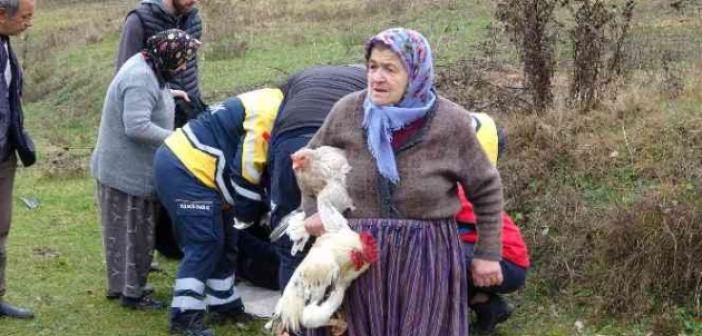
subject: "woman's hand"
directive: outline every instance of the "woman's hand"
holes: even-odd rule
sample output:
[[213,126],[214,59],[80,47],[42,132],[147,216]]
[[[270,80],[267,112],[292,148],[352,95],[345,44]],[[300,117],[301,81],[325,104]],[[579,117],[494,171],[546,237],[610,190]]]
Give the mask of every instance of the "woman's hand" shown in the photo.
[[499,262],[481,259],[476,257],[472,259],[471,268],[471,274],[475,287],[488,287],[500,285],[503,281],[503,274]]
[[170,89],[170,91],[174,98],[181,98],[185,100],[186,102],[190,102],[190,99],[186,91],[180,90]]
[[320,236],[326,232],[320,218],[319,213],[317,213],[305,219],[304,226],[306,230],[310,235],[315,236]]

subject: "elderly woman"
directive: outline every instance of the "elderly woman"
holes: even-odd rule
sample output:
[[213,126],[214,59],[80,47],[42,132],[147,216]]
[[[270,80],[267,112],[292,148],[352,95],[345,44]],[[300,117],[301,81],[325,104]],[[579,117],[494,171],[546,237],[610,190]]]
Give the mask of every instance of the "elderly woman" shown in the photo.
[[121,67],[108,88],[102,113],[96,148],[92,156],[91,173],[97,180],[97,198],[103,230],[107,278],[107,299],[121,298],[122,305],[136,309],[160,309],[162,304],[146,296],[144,288],[153,254],[153,235],[155,213],[159,207],[155,192],[152,164],[156,149],[172,131],[174,116],[174,104],[173,95],[183,93],[171,92],[166,84],[176,73],[185,69],[187,61],[194,53],[200,42],[181,31],[173,29],[161,32],[149,38],[143,51],[133,56]]
[[[352,169],[347,177],[348,188],[356,208],[348,213],[349,223],[354,230],[370,232],[379,243],[379,261],[354,282],[347,293],[343,307],[348,324],[348,335],[421,335],[462,336],[468,333],[467,283],[454,216],[461,207],[456,189],[458,184],[466,187],[468,199],[473,203],[478,219],[476,226],[480,233],[471,267],[476,286],[491,286],[502,282],[499,261],[501,257],[501,232],[502,188],[499,174],[484,153],[477,139],[466,111],[459,106],[437,95],[434,89],[434,75],[431,49],[426,39],[419,32],[398,28],[384,31],[369,40],[366,46],[368,89],[348,95],[337,103],[323,125],[310,142],[309,147],[334,146],[345,150]],[[312,199],[303,198],[303,205],[308,216],[305,225],[310,234],[320,234],[323,230]],[[315,330],[307,332],[316,335],[327,334],[329,330]]]

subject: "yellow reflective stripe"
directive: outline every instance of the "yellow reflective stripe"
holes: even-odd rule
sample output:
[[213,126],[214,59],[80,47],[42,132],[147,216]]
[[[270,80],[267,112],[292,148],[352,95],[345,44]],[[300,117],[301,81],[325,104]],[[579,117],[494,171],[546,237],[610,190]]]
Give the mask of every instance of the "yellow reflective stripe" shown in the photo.
[[221,149],[209,146],[205,144],[201,143],[188,124],[186,124],[182,129],[185,135],[194,147],[216,158],[216,162],[217,166],[215,174],[215,182],[226,202],[233,205],[234,203],[233,199],[230,193],[229,193],[227,184],[225,183],[224,174],[227,161]]
[[491,163],[496,167],[498,155],[498,136],[496,123],[494,121],[491,117],[484,113],[471,113],[471,116],[479,120],[481,126],[476,135]]
[[281,103],[283,99],[283,94],[281,90],[268,88],[253,91],[242,94],[238,96],[240,98],[245,110],[245,119],[243,125],[245,135],[242,144],[242,159],[241,166],[243,179],[252,184],[258,185],[265,166],[268,149],[268,143],[273,126]]
[[215,177],[217,165],[217,158],[194,147],[180,128],[178,129],[165,140],[165,144],[175,155],[186,168],[200,181],[208,187],[216,190],[215,181]]

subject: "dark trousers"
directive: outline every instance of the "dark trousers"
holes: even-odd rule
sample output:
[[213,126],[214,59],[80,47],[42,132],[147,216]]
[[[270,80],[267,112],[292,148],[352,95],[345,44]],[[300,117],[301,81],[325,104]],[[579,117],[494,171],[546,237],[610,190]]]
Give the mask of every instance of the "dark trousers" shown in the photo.
[[6,244],[11,224],[12,204],[12,194],[17,162],[15,156],[12,154],[10,159],[2,162],[0,162],[0,302],[5,293],[5,279],[6,255]]
[[254,285],[274,290],[280,289],[278,280],[279,264],[279,258],[274,245],[268,238],[270,232],[266,229],[260,226],[254,226],[244,230],[238,231],[236,272],[237,276],[250,282]]
[[154,163],[156,187],[161,202],[167,210],[174,224],[174,230],[177,242],[183,253],[183,257],[178,267],[171,310],[171,318],[177,318],[180,314],[195,311],[203,311],[209,308],[215,310],[235,310],[242,309],[243,305],[235,287],[236,233],[230,222],[224,222],[221,197],[217,191],[204,185],[191,174],[168,148],[161,146],[156,153]]
[[503,283],[497,286],[487,287],[477,287],[473,285],[472,278],[470,271],[470,267],[474,254],[474,244],[463,242],[462,247],[466,264],[466,269],[468,273],[469,296],[471,297],[478,293],[497,294],[505,294],[513,292],[524,286],[526,277],[527,270],[524,268],[504,259],[499,262],[503,273]]
[[[306,128],[284,133],[274,138],[269,148],[268,169],[270,180],[271,226],[274,230],[280,222],[282,218],[300,206],[300,191],[292,169],[292,161],[290,156],[309,142],[316,129]],[[285,287],[293,273],[304,257],[302,253],[292,256],[290,252],[293,242],[285,235],[274,243],[280,261],[279,274],[279,284],[281,289]]]

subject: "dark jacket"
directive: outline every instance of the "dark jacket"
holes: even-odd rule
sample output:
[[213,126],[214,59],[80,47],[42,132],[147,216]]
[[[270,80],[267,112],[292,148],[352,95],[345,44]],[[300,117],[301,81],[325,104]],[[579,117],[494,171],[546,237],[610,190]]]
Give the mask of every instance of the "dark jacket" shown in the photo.
[[10,61],[9,64],[11,66],[12,78],[9,84],[5,82],[4,75],[1,76],[0,83],[0,119],[9,120],[9,122],[6,136],[0,138],[0,162],[7,160],[16,151],[25,167],[31,166],[36,160],[36,156],[34,144],[30,137],[24,129],[23,124],[23,113],[21,104],[22,88],[22,71],[18,61],[11,47],[9,38],[5,36],[0,37],[7,45],[7,54],[4,47],[0,47],[0,74],[4,74],[6,69],[8,57]]
[[[194,8],[189,12],[181,16],[177,17],[169,13],[164,9],[162,4],[151,1],[142,1],[141,5],[127,15],[116,61],[116,71],[129,58],[144,48],[146,40],[151,36],[161,31],[169,29],[181,29],[196,39],[200,39],[202,34],[202,23],[198,9]],[[187,92],[192,101],[200,101],[197,55],[188,61],[187,69],[176,76],[173,80],[169,82],[170,88],[182,90]]]
[[310,127],[317,128],[321,126],[332,107],[337,101],[349,93],[366,89],[366,70],[364,66],[348,65],[326,65],[308,68],[292,75],[282,87],[285,98],[278,115],[273,133],[274,137],[296,129]]
[[[362,90],[366,87],[366,75],[364,66],[342,65],[313,66],[291,75],[281,88],[284,95],[284,99],[276,118],[270,138],[270,144],[276,144],[288,141],[291,137],[297,137],[307,133],[310,137],[320,127],[336,102],[349,93]],[[264,194],[264,189],[267,185],[266,177],[287,175],[287,180],[280,179],[275,183],[282,183],[288,186],[292,182],[297,187],[290,167],[277,167],[273,169],[284,169],[289,171],[281,173],[272,172],[267,166],[263,178],[255,185],[244,177],[242,166],[235,165],[232,174],[232,182],[238,185],[239,190],[247,190],[251,194],[260,193],[260,197],[247,197],[245,193],[237,192],[234,196],[235,211],[237,219],[247,222],[252,221],[259,217],[268,205],[263,203],[268,198]],[[270,159],[270,155],[266,152],[264,156]],[[235,163],[242,162],[235,159]],[[299,202],[296,198],[293,203]]]

